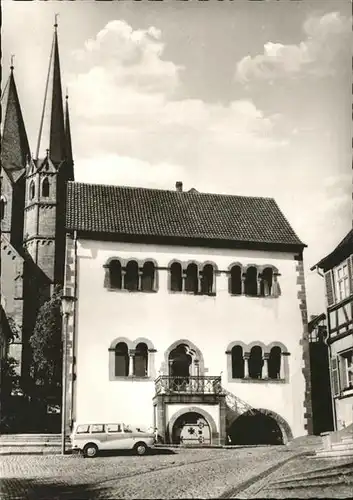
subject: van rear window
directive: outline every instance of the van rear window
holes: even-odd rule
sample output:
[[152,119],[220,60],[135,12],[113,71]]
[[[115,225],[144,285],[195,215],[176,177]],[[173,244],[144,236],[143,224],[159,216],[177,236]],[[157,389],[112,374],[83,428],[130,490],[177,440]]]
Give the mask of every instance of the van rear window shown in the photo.
[[81,425],[77,426],[76,432],[77,434],[82,433],[88,433],[89,431],[89,425]]
[[107,432],[112,433],[121,432],[121,425],[119,424],[108,424],[106,428],[107,428]]
[[104,425],[102,424],[95,424],[90,426],[92,427],[90,429],[92,434],[93,433],[100,433],[104,432]]

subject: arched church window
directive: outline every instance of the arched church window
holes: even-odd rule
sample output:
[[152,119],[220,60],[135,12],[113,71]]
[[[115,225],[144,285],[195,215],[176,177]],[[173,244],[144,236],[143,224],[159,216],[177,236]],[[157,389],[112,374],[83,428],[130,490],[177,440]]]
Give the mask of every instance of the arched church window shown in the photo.
[[129,360],[128,347],[125,342],[121,342],[116,345],[115,350],[115,376],[128,376],[129,374]]
[[142,271],[142,290],[145,291],[153,291],[155,287],[154,288],[155,282],[155,266],[153,262],[149,261],[144,263]]
[[186,272],[185,287],[185,291],[190,292],[197,293],[198,291],[198,268],[196,264],[194,263],[190,263],[187,267]]
[[245,277],[245,294],[249,296],[257,296],[257,269],[255,266],[251,266],[247,269]]
[[47,177],[46,176],[43,180],[42,185],[42,196],[45,197],[49,197],[50,192],[50,188],[49,181]]
[[231,267],[230,276],[230,293],[233,295],[240,295],[242,291],[242,286],[241,279],[242,281],[241,272],[241,268],[239,265],[235,265]]
[[262,353],[262,348],[259,346],[253,346],[251,349],[250,354],[249,361],[248,359],[249,377],[252,378],[257,379],[261,379],[262,377],[263,360]]
[[175,262],[171,264],[170,269],[170,286],[172,291],[182,291],[182,267],[180,263],[179,262]]
[[261,275],[260,288],[260,295],[263,296],[269,296],[273,295],[273,269],[268,267],[263,270],[263,271]]
[[144,377],[148,375],[148,349],[146,344],[144,343],[139,343],[136,347],[134,358],[134,375],[140,377]]
[[281,359],[281,349],[279,346],[275,346],[271,348],[268,361],[268,375],[270,379],[279,379],[280,377]]
[[115,259],[110,262],[109,267],[109,269],[110,287],[116,289],[121,289],[122,287],[122,279],[121,264],[119,260]]
[[34,198],[35,194],[35,185],[34,180],[32,180],[29,185],[29,199],[32,200]]
[[213,266],[210,264],[206,264],[203,268],[202,272],[201,283],[201,293],[204,294],[208,295],[212,294],[213,290],[214,272]]
[[1,196],[0,201],[0,220],[3,220],[5,215],[6,204],[6,200],[5,200],[4,196]]
[[238,345],[235,345],[232,349],[231,353],[232,367],[232,378],[244,378],[244,365],[243,350],[242,346]]
[[138,283],[139,279],[138,272],[138,265],[136,261],[129,261],[126,266],[126,270],[124,283],[124,287],[126,290],[133,291],[137,291],[138,289]]

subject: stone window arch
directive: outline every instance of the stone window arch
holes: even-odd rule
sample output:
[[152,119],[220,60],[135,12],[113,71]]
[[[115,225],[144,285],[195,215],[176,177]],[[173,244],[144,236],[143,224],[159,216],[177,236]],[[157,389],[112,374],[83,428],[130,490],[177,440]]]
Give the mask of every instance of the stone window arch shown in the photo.
[[117,289],[121,289],[122,287],[122,269],[121,262],[117,259],[112,259],[109,264],[109,282],[110,288]]
[[230,268],[229,285],[229,291],[231,295],[241,295],[242,293],[242,269],[240,265],[239,264],[235,264]]
[[164,355],[164,361],[161,366],[160,373],[163,375],[170,375],[170,356],[171,352],[181,345],[187,348],[185,352],[191,356],[192,360],[190,367],[190,375],[200,376],[204,376],[208,370],[204,365],[204,360],[202,352],[195,344],[187,339],[179,339],[171,344],[165,352]]
[[258,345],[254,345],[251,349],[248,361],[248,369],[249,377],[255,379],[261,379],[262,377],[262,371],[264,362],[263,359],[263,354],[262,347]]
[[0,203],[0,220],[3,220],[5,216],[6,210],[6,205],[7,203],[6,198],[2,195],[1,194]]
[[183,288],[182,266],[180,262],[175,261],[171,263],[170,268],[170,290],[176,292],[181,292]]
[[272,347],[269,353],[268,360],[268,377],[271,379],[280,379],[281,367],[281,353],[282,355],[281,349],[279,346],[276,346]]
[[134,370],[133,372],[134,376],[141,377],[146,377],[148,374],[148,348],[145,342],[139,342],[136,346],[133,361],[133,366]]
[[238,345],[234,345],[231,351],[232,374],[232,379],[240,378],[244,378],[244,355],[243,348],[241,345],[237,344]]
[[213,294],[214,286],[214,265],[208,263],[204,265],[202,270],[200,274],[201,274],[200,285],[201,283],[201,293],[205,295],[209,295]]
[[31,180],[29,186],[29,198],[30,200],[34,199],[35,195],[35,184],[34,180]]
[[245,287],[245,295],[252,296],[257,296],[258,294],[258,271],[256,266],[249,266],[246,271],[245,276],[244,289]]
[[124,342],[118,342],[115,347],[115,376],[120,377],[129,376],[129,352],[128,345]]
[[141,290],[144,291],[154,291],[155,289],[156,271],[154,262],[150,261],[146,261],[143,265],[142,269],[141,286]]
[[189,263],[186,269],[185,286],[185,291],[187,292],[198,293],[198,267],[196,263]]
[[50,193],[50,186],[48,177],[44,177],[43,181],[42,182],[42,196],[45,197],[49,197]]
[[133,291],[137,291],[139,288],[139,274],[138,263],[134,260],[130,260],[127,264],[126,266],[124,280],[124,287],[126,290]]

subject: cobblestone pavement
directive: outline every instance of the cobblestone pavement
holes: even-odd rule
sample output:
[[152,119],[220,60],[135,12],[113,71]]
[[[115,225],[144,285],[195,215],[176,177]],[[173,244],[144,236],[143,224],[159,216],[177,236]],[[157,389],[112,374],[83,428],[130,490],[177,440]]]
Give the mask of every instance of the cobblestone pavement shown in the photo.
[[300,458],[295,458],[289,462],[282,465],[273,472],[262,479],[257,481],[237,495],[233,498],[329,498],[336,499],[353,497],[353,458],[341,459],[319,459],[311,457],[302,457]]
[[144,498],[206,498],[229,497],[234,489],[255,475],[264,471],[275,464],[279,464],[293,456],[293,452],[289,452],[283,447],[258,447],[256,448],[222,449],[205,449],[157,450],[155,454],[142,457],[136,457],[129,454],[110,456],[100,456],[93,459],[85,459],[79,456],[13,456],[0,457],[0,486],[1,498],[8,500],[21,499],[55,500],[62,499]]

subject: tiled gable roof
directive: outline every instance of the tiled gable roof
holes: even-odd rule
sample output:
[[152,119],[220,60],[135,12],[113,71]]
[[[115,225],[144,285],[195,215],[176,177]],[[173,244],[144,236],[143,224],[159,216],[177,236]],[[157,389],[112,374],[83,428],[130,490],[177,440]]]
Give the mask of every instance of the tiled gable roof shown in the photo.
[[335,247],[333,251],[322,259],[314,266],[310,269],[312,270],[316,267],[326,270],[337,264],[342,260],[346,259],[348,256],[353,254],[353,229],[351,229],[339,244]]
[[68,230],[75,230],[87,233],[95,233],[125,236],[160,238],[164,237],[194,240],[247,243],[257,243],[279,245],[305,246],[297,236],[272,198],[247,197],[204,193],[181,192],[165,190],[90,184],[68,182],[68,191],[66,226]]

